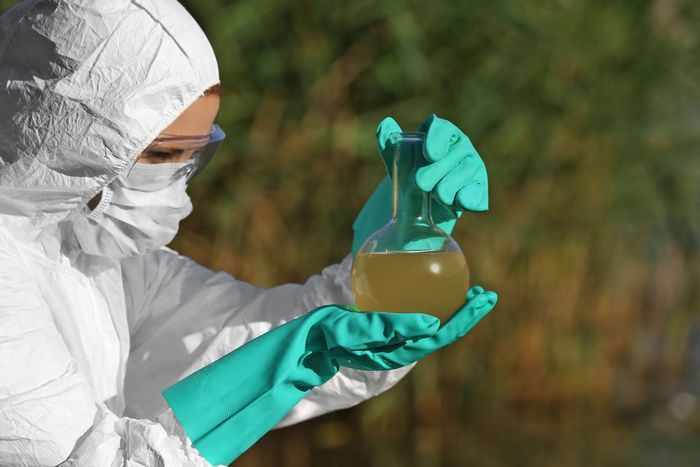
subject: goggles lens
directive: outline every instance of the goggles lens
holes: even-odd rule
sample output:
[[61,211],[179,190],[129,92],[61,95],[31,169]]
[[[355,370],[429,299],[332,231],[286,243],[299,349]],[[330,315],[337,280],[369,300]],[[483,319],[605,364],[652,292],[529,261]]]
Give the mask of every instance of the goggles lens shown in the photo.
[[218,125],[214,124],[211,132],[207,135],[184,136],[174,135],[162,135],[155,139],[153,143],[139,157],[136,162],[143,164],[186,163],[174,176],[174,178],[185,176],[188,182],[204,169],[220,147],[226,135]]

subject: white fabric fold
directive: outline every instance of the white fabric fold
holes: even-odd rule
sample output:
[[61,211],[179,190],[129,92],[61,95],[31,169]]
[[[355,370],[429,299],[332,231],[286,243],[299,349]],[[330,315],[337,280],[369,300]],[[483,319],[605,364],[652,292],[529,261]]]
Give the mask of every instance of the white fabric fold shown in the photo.
[[[260,334],[318,306],[333,303],[353,304],[349,286],[350,256],[300,284],[288,284],[263,290],[224,273],[211,271],[166,248],[120,260],[82,254],[69,220],[132,163],[140,152],[208,88],[219,82],[217,63],[205,34],[176,0],[26,0],[0,16],[0,466],[204,466],[208,463],[193,449],[159,394],[162,389]],[[331,410],[351,406],[392,386],[408,369],[391,372],[358,372],[345,370],[313,392],[288,415],[281,425],[294,423]]]

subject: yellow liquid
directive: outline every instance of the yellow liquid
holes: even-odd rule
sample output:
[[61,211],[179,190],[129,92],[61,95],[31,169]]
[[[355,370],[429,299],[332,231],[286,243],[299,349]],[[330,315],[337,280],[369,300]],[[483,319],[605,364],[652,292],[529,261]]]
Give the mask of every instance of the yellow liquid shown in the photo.
[[360,253],[355,258],[352,269],[352,289],[355,300],[360,309],[364,311],[415,312],[427,313],[439,317],[442,321],[464,304],[469,284],[469,270],[465,259],[461,252],[401,252],[399,253]]

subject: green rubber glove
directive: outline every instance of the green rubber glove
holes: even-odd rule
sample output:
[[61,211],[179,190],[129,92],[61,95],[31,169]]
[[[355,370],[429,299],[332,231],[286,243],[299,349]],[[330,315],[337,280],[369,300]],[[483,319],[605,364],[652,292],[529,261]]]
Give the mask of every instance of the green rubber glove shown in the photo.
[[340,365],[371,370],[386,370],[405,366],[401,359],[387,359],[385,355],[419,339],[429,337],[436,333],[440,323],[437,318],[423,314],[385,313],[377,312],[367,313],[352,311],[351,307],[323,306],[269,331],[192,374],[162,392],[193,444],[207,461],[213,464],[229,464],[281,420],[313,387],[323,384],[338,372]]
[[[345,346],[336,346],[328,352],[332,359],[342,366],[349,367],[360,370],[374,370],[401,367],[415,362],[444,347],[453,343],[468,332],[485,316],[493,309],[498,298],[494,292],[485,292],[481,287],[473,287],[469,290],[467,303],[455,312],[451,318],[434,334],[424,338],[384,347],[350,351]],[[289,399],[289,388],[285,385],[278,385],[246,407],[243,408],[227,421],[236,427],[236,436],[242,436],[252,440],[259,439],[267,430],[260,421],[261,414],[286,412],[294,406]]]
[[404,366],[424,358],[435,351],[453,343],[465,335],[484,317],[495,307],[498,298],[496,292],[486,291],[478,286],[474,286],[468,291],[466,303],[453,314],[440,328],[436,333],[431,336],[415,341],[394,349],[388,349],[383,352],[374,352],[365,360],[359,360],[357,356],[353,356],[350,363],[343,365],[362,369],[357,363],[366,363],[368,368],[380,360],[387,366]]
[[[433,219],[440,228],[450,235],[456,221],[461,215],[463,210],[478,211],[488,211],[488,178],[484,163],[467,136],[452,123],[433,114],[424,120],[419,127],[419,131],[426,133],[425,152],[430,164],[418,170],[416,174],[416,184],[423,191],[430,192],[437,202],[433,204]],[[390,220],[392,194],[390,177],[386,176],[374,191],[360,212],[353,225],[354,235],[352,250],[353,258],[361,245],[370,234]],[[390,176],[393,159],[393,149],[388,141],[391,133],[403,131],[392,117],[387,117],[378,125],[376,133],[377,141],[385,168]]]

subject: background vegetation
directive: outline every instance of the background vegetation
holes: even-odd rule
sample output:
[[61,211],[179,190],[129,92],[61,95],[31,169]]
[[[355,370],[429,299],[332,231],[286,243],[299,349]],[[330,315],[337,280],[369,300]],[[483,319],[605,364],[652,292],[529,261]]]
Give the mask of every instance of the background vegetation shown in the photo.
[[691,0],[500,0],[478,1],[354,0],[342,3],[317,0],[189,0],[183,2],[207,32],[219,58],[225,95],[219,121],[229,135],[223,150],[190,188],[196,209],[175,240],[175,247],[206,265],[263,286],[302,281],[350,251],[353,219],[384,172],[374,141],[374,127],[385,115],[393,115],[409,131],[432,111],[458,124],[476,144],[490,171],[491,211],[485,214],[465,214],[453,234],[468,256],[474,282],[500,293],[498,308],[462,342],[425,360],[394,389],[359,406],[269,434],[234,464],[241,467],[450,466],[700,466],[700,153],[699,7]]

